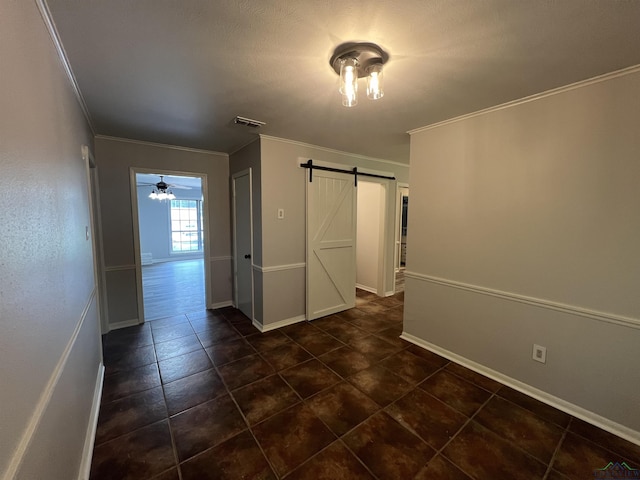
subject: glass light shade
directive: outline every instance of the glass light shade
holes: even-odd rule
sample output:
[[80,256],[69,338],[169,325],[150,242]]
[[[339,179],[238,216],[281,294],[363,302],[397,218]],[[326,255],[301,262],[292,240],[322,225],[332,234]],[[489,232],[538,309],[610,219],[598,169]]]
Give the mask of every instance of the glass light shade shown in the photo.
[[357,105],[357,82],[358,78],[357,65],[357,60],[354,58],[346,58],[341,61],[340,76],[340,92],[342,95],[342,102],[344,106],[351,107]]
[[383,89],[383,68],[382,64],[373,64],[367,68],[367,97],[374,100],[382,98],[384,94]]
[[158,197],[156,190],[154,189],[150,194],[148,197],[151,199],[157,199]]
[[176,197],[170,190],[167,196],[167,199],[172,200],[174,200]]

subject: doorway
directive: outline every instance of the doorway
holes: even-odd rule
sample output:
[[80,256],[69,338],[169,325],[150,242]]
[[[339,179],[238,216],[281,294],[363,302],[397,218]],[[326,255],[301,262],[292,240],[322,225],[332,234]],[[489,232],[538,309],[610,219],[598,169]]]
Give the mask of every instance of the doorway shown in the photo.
[[252,321],[254,320],[253,303],[254,296],[253,287],[253,259],[252,194],[252,177],[251,168],[237,173],[232,176],[233,207],[234,268],[234,280],[235,306]]
[[136,266],[138,290],[138,306],[140,322],[205,310],[209,304],[207,256],[208,246],[208,210],[206,200],[206,175],[181,172],[131,169]]
[[379,182],[359,180],[357,190],[357,226],[356,235],[357,239],[356,258],[356,287],[380,296],[385,296],[384,279],[385,238],[386,200],[386,185]]
[[406,266],[407,244],[408,205],[409,199],[409,188],[407,184],[398,185],[397,201],[398,209],[397,213],[396,238],[395,273],[395,292],[404,291],[404,274]]
[[[354,307],[357,288],[365,289],[381,297],[393,295],[393,290],[387,291],[387,287],[393,287],[394,259],[394,217],[387,214],[393,211],[394,195],[388,195],[394,178],[392,173],[369,170],[365,172],[358,171],[357,181],[351,170],[345,170],[344,166],[323,162],[306,180],[306,245],[306,316],[309,321]],[[358,251],[360,251],[361,275],[358,280]],[[367,249],[373,244],[371,251]]]

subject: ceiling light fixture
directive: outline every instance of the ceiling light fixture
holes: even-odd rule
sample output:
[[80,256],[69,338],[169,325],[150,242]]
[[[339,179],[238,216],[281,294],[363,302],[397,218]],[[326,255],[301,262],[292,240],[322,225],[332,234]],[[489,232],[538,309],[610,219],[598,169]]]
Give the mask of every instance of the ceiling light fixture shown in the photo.
[[169,191],[169,185],[163,180],[163,176],[161,174],[160,178],[160,182],[156,183],[154,188],[149,196],[150,199],[165,200],[172,200],[176,198],[176,197],[170,189]]
[[340,86],[339,91],[342,96],[342,105],[349,107],[357,105],[358,79],[367,76],[367,97],[374,100],[382,98],[384,94],[383,87],[383,66],[389,59],[389,54],[376,44],[361,42],[350,42],[339,45],[335,50],[329,62],[332,67],[340,77]]

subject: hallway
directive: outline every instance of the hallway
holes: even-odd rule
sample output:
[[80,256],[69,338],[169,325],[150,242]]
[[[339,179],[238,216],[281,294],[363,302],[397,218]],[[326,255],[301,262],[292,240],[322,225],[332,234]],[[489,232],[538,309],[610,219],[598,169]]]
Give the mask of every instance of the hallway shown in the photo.
[[593,478],[594,470],[605,467],[610,461],[640,465],[640,448],[448,360],[398,338],[402,330],[404,292],[383,299],[359,290],[356,308],[308,323],[303,322],[262,334],[240,312],[230,307],[214,311],[201,310],[148,322],[141,326],[114,331],[103,337],[106,373],[91,474],[91,480],[116,479],[194,480],[219,479],[443,479],[458,480],[533,479],[560,480]]

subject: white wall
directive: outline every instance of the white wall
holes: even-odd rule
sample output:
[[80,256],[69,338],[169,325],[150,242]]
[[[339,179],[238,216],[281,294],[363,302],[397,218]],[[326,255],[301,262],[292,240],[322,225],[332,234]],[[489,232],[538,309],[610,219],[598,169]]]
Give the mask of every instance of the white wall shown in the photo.
[[95,142],[99,175],[107,296],[110,325],[137,322],[138,318],[134,252],[133,224],[130,185],[130,167],[160,171],[174,171],[206,174],[208,182],[208,198],[210,237],[209,243],[211,278],[210,286],[213,305],[230,304],[232,295],[231,238],[229,192],[229,160],[227,155],[210,152],[102,137],[97,136]]
[[379,291],[380,285],[380,279],[381,257],[384,237],[382,232],[385,203],[384,193],[384,187],[378,183],[359,181],[357,191],[357,231],[356,254],[356,283],[358,287],[382,296],[385,292]]
[[[640,254],[640,194],[640,134],[640,70],[611,78],[414,133],[411,138],[411,188],[405,306],[405,332],[543,392],[594,414],[593,420],[640,440],[640,371],[638,367],[640,336]],[[548,347],[546,365],[531,361],[532,343]]]
[[85,228],[91,224],[86,169],[81,153],[81,144],[91,145],[91,132],[35,2],[3,1],[1,6],[0,53],[2,84],[0,91],[0,191],[2,195],[0,243],[0,358],[0,478],[67,480],[78,477],[85,441],[96,418],[91,415],[95,391],[102,371],[91,240],[85,240]]
[[[197,257],[202,258],[203,252],[175,254],[171,253],[170,211],[169,202],[150,199],[148,195],[151,191],[151,187],[138,186],[138,203],[140,239],[141,253],[151,253],[154,261],[166,261]],[[173,189],[177,199],[184,199],[199,200],[203,197],[201,189],[195,187],[189,190],[181,189]]]
[[[306,209],[306,194],[307,170],[299,167],[300,158],[380,171],[392,173],[401,182],[408,182],[409,167],[395,163],[360,156],[277,138],[260,136],[261,156],[261,199],[262,263],[258,264],[262,272],[263,325],[273,324],[305,316]],[[393,284],[393,257],[395,233],[395,215],[388,215],[385,230],[388,236],[386,242],[388,251],[386,257],[389,263],[385,283],[391,291]],[[387,211],[396,212],[395,195],[388,195]],[[277,219],[278,208],[285,208],[285,219]],[[395,183],[391,182],[391,191],[395,190]]]

